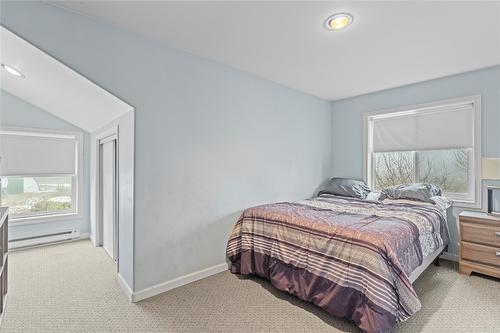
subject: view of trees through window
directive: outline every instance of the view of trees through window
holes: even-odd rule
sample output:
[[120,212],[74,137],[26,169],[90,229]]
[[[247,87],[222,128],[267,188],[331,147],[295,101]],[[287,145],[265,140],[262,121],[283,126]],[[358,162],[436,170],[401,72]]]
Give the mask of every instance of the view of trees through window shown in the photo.
[[11,216],[16,217],[45,214],[50,213],[59,213],[72,211],[72,176],[59,176],[55,177],[4,177],[1,181],[1,205],[9,207]]
[[468,193],[468,181],[469,149],[450,149],[448,150],[439,150],[414,152],[410,151],[396,152],[373,153],[373,185],[376,190],[400,184],[419,182],[422,183],[432,183],[439,186],[447,193]]

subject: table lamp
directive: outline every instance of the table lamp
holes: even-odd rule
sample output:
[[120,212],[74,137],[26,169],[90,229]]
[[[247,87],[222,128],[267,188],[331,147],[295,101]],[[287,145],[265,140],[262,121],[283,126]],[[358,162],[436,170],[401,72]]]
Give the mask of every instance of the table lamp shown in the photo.
[[[500,180],[500,158],[482,158],[482,179],[493,180]],[[494,206],[494,191],[500,192],[500,186],[487,186],[487,199],[488,205],[487,210],[488,214],[500,216],[500,208]]]

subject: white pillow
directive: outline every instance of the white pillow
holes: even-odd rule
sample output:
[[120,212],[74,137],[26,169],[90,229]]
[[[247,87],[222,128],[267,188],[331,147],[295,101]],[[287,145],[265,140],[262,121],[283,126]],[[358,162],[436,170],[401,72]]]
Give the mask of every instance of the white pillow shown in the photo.
[[446,211],[451,205],[451,201],[447,198],[443,196],[434,196],[430,198],[441,210]]
[[379,196],[380,198],[380,193],[373,192],[369,192],[366,197],[365,200],[374,201],[378,201]]

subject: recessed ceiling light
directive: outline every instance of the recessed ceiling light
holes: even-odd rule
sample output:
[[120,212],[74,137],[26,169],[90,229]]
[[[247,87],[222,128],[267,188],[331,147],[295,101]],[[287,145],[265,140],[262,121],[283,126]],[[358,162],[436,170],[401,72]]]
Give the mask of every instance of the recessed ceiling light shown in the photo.
[[9,73],[15,76],[23,78],[25,77],[20,71],[6,64],[1,64],[1,67],[7,71]]
[[339,13],[331,16],[326,19],[324,24],[325,28],[329,30],[336,31],[344,29],[350,25],[353,21],[353,17],[351,14],[345,13]]

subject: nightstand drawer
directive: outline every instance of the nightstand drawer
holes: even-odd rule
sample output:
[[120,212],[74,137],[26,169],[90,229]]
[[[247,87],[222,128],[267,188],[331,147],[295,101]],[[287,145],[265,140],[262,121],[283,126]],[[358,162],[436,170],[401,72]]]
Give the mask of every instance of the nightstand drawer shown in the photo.
[[500,266],[500,247],[495,247],[476,244],[470,243],[463,241],[461,244],[461,255],[462,259],[478,262],[491,265]]
[[495,247],[500,247],[500,227],[467,223],[462,221],[461,226],[461,240],[465,241],[487,245]]

